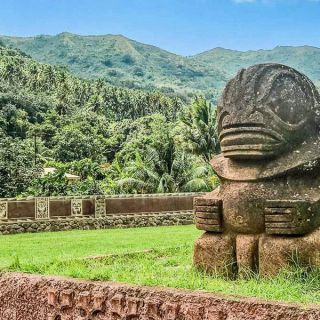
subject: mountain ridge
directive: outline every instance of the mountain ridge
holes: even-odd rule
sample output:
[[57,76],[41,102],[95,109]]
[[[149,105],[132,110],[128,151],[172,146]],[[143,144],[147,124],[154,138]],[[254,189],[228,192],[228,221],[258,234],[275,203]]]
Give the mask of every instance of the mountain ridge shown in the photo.
[[188,97],[198,93],[214,101],[215,101],[225,83],[240,69],[256,63],[274,62],[288,65],[304,73],[317,83],[320,84],[320,48],[306,45],[300,46],[277,46],[272,49],[266,49],[242,51],[218,47],[190,56],[184,56],[164,50],[151,44],[144,44],[121,35],[108,34],[104,35],[78,35],[67,32],[63,32],[56,35],[41,35],[29,37],[22,37],[0,36],[0,41],[7,45],[21,50],[39,62],[64,66],[78,76],[89,79],[101,78],[113,85],[146,90],[152,90],[156,89],[168,94],[177,95]]
[[113,34],[109,33],[105,34],[79,34],[71,32],[61,32],[57,34],[41,34],[30,36],[11,36],[0,34],[0,38],[4,38],[25,39],[25,40],[30,39],[34,39],[40,37],[46,37],[51,38],[65,35],[69,36],[73,36],[85,38],[96,37],[96,38],[105,37],[118,37],[126,39],[134,42],[143,44],[143,45],[152,47],[160,49],[174,55],[183,57],[187,58],[197,56],[211,51],[220,50],[236,52],[243,53],[255,52],[264,51],[272,51],[277,48],[302,48],[306,47],[307,48],[320,49],[320,47],[309,45],[296,45],[298,46],[290,45],[278,45],[272,48],[266,48],[242,50],[223,47],[220,46],[205,50],[198,53],[187,55],[183,55],[178,53],[172,52],[167,49],[163,49],[155,45],[148,43],[144,43],[134,39],[132,39],[122,34]]

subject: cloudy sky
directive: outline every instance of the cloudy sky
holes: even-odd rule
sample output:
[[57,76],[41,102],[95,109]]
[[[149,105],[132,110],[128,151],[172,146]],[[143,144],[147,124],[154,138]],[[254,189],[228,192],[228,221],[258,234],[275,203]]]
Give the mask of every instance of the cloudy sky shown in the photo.
[[28,36],[42,34],[55,34],[65,31],[81,34],[121,34],[138,41],[155,45],[173,52],[185,55],[193,54],[216,47],[222,47],[240,50],[270,49],[278,45],[310,45],[320,47],[320,0],[314,0],[22,0],[3,1],[1,2],[0,21],[0,34],[7,35]]

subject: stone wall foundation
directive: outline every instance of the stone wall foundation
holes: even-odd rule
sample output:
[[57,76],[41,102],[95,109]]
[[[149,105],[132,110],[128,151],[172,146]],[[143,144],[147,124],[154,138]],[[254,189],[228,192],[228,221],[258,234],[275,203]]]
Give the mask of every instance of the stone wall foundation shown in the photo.
[[120,228],[145,227],[156,226],[181,225],[193,224],[193,215],[192,211],[182,211],[180,212],[166,212],[137,214],[123,214],[109,215],[98,218],[91,217],[65,218],[45,220],[16,221],[0,224],[0,234],[12,234],[30,232],[45,232],[56,231],[79,230],[101,229]]

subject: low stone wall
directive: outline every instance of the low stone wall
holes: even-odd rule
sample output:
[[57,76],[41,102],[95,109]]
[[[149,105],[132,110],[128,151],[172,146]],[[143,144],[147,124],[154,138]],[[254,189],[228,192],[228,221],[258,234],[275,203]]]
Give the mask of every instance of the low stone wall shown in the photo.
[[82,230],[98,229],[119,228],[145,227],[152,226],[184,225],[193,223],[193,211],[181,211],[179,212],[171,212],[163,213],[165,212],[142,214],[137,214],[139,213],[123,215],[124,214],[110,215],[99,218],[85,218],[53,219],[42,221],[37,220],[33,221],[14,221],[0,224],[0,234],[11,234],[29,232],[59,231],[63,231],[75,229]]
[[111,227],[128,227],[192,223],[191,212],[193,208],[193,198],[200,195],[199,193],[178,193],[176,194],[156,194],[134,195],[93,196],[71,197],[30,197],[22,199],[11,198],[9,199],[0,199],[0,233],[5,234],[13,233],[78,229],[108,228]]
[[162,320],[259,320],[284,319],[293,320],[313,320],[320,319],[320,306],[302,306],[293,304],[275,303],[251,299],[241,299],[191,291],[134,286],[116,283],[83,281],[55,277],[35,276],[13,273],[7,273],[0,276],[0,320],[117,320]]

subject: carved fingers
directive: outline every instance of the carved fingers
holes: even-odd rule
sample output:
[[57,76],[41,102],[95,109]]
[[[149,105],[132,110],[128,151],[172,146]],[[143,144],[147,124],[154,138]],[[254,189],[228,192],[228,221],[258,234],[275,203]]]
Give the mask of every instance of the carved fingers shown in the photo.
[[196,227],[201,230],[209,231],[214,232],[222,232],[222,200],[203,198],[195,198],[194,201],[195,215],[195,219]]
[[315,215],[316,213],[313,206],[309,201],[301,200],[267,200],[265,210],[265,223],[266,233],[270,234],[297,235],[303,235],[311,231],[315,224]]

